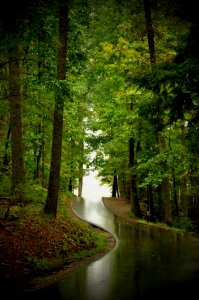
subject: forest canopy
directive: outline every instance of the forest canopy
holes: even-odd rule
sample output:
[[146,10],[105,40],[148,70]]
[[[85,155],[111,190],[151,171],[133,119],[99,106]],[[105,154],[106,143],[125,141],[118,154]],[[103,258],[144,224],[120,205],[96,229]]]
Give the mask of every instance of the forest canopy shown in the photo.
[[[150,212],[151,221],[159,221],[171,225],[185,223],[198,231],[199,213],[199,162],[198,158],[199,138],[198,122],[199,118],[199,26],[195,1],[137,0],[101,0],[97,1],[85,0],[63,1],[59,0],[6,1],[0,13],[0,184],[0,196],[23,205],[32,201],[44,202],[44,212],[56,216],[57,205],[59,205],[59,192],[70,193],[78,189],[78,196],[82,195],[83,176],[92,168],[97,170],[102,181],[112,186],[112,197],[125,197],[131,204],[132,212],[139,217],[143,217],[146,211]],[[90,160],[90,154],[95,153],[94,159]]]

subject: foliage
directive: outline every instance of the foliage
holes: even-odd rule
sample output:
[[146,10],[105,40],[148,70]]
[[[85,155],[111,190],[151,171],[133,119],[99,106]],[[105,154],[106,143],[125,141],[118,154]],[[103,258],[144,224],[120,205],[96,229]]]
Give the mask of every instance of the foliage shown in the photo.
[[25,200],[27,203],[32,202],[36,204],[37,203],[42,203],[42,205],[45,201],[47,193],[47,190],[39,184],[37,184],[33,181],[29,181],[25,184],[24,188],[25,196]]
[[5,174],[0,174],[0,196],[3,197],[8,197],[10,195],[11,185],[11,181],[10,176],[9,176]]
[[[43,202],[47,187],[51,156],[52,129],[54,98],[62,92],[64,96],[64,129],[62,143],[62,159],[60,185],[60,191],[68,193],[70,181],[75,189],[78,185],[78,180],[88,172],[89,168],[98,169],[101,180],[111,185],[114,174],[123,179],[128,186],[130,175],[136,176],[136,186],[140,195],[146,196],[148,187],[152,187],[152,195],[156,202],[161,201],[156,191],[161,189],[163,181],[168,178],[169,204],[174,202],[173,194],[177,194],[177,203],[181,208],[182,198],[188,203],[187,212],[190,206],[197,210],[199,200],[197,193],[199,164],[198,159],[198,123],[199,119],[198,82],[199,77],[198,50],[198,23],[193,0],[190,4],[183,1],[151,1],[151,7],[156,59],[155,73],[151,69],[144,13],[142,2],[137,0],[129,1],[104,0],[96,1],[83,1],[77,0],[69,2],[69,30],[67,56],[67,79],[60,82],[56,79],[56,69],[58,34],[57,9],[59,1],[41,1],[36,6],[34,1],[17,7],[12,18],[3,15],[0,27],[0,100],[0,153],[1,165],[4,170],[3,159],[6,152],[10,158],[11,149],[10,136],[7,141],[9,122],[8,48],[20,40],[21,87],[23,99],[22,113],[24,150],[26,173],[26,183],[23,187],[27,201]],[[9,173],[0,176],[0,195],[9,197],[12,171],[9,160]],[[129,168],[129,138],[134,138],[135,149],[134,166]],[[93,151],[97,153],[92,161],[90,155]]]
[[190,218],[186,217],[181,217],[174,219],[172,223],[172,226],[183,230],[186,232],[193,232],[194,230],[194,226],[193,222]]

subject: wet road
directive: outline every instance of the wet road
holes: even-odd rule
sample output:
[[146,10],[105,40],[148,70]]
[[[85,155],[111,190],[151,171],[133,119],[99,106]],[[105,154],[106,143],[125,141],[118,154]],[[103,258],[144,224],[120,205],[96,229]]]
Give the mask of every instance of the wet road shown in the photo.
[[[154,300],[158,299],[189,299],[197,296],[199,284],[199,241],[196,239],[191,239],[176,233],[163,230],[154,229],[144,225],[131,223],[125,223],[119,218],[114,216],[104,205],[101,199],[101,195],[95,181],[89,181],[90,192],[88,189],[84,199],[76,199],[73,203],[73,209],[81,218],[101,227],[112,233],[117,241],[115,246],[110,252],[100,259],[69,274],[61,281],[32,295],[31,299],[81,300],[125,300],[129,299],[138,300],[149,298]],[[107,196],[107,189],[104,195]]]

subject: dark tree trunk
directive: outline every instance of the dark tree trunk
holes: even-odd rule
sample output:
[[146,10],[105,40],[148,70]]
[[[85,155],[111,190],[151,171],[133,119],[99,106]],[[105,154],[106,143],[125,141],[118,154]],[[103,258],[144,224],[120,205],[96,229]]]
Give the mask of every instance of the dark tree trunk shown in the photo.
[[[37,150],[37,146],[35,150],[35,155],[36,167],[34,171],[34,179],[35,179],[39,178],[40,162],[41,160],[43,147],[42,142],[43,138],[40,137],[38,142],[39,144],[38,148]],[[38,127],[38,135],[41,136],[42,130],[42,124],[39,124]]]
[[[150,5],[149,0],[143,0],[144,9],[145,15],[146,27],[148,42],[149,52],[150,56],[150,60],[152,72],[152,76],[156,76],[156,69],[155,71],[156,63],[155,45],[154,40],[154,31],[152,21]],[[170,225],[172,216],[171,215],[171,207],[169,193],[169,181],[168,176],[165,176],[162,183],[161,189],[162,193],[161,200],[162,200],[161,207],[161,215],[163,219],[163,221]],[[159,148],[159,153],[163,150],[165,146],[165,142],[163,136],[161,136],[160,131],[162,127],[163,120],[160,117],[158,111],[158,121],[156,126],[157,136],[157,141]],[[160,90],[159,84],[157,84],[154,88],[154,92],[158,95]],[[168,171],[167,168],[167,163],[162,164],[165,173],[166,175]],[[159,105],[160,100],[157,104]]]
[[[61,165],[62,136],[63,126],[63,118],[64,100],[64,96],[60,93],[56,96],[54,109],[53,130],[52,150],[51,159],[51,163],[49,181],[47,198],[44,209],[44,212],[53,216],[56,217],[59,192],[60,173]],[[68,22],[68,10],[67,1],[65,2],[60,2],[59,17],[59,33],[58,50],[57,73],[57,80],[66,80],[66,60],[67,44]]]
[[[178,200],[176,186],[176,179],[175,172],[174,159],[172,159],[172,164],[171,168],[172,176],[173,187],[171,188],[173,188],[172,193],[173,197],[172,201],[173,199],[173,209],[172,214],[174,218],[179,216]],[[170,138],[170,134],[169,136],[169,147],[170,151],[172,151]]]
[[156,61],[155,49],[154,38],[154,31],[152,23],[151,12],[150,7],[149,0],[143,0],[145,16],[146,26],[148,41],[149,50],[151,66],[153,67],[155,65]]
[[162,213],[162,187],[160,184],[157,188],[157,192],[158,204],[158,214],[157,218],[158,216],[158,221],[161,222],[162,222],[163,218]]
[[116,175],[113,176],[112,192],[112,197],[119,197],[118,181],[118,176]]
[[149,184],[147,187],[147,196],[148,202],[147,211],[149,211],[149,221],[154,222],[155,220],[154,212],[154,208],[153,193],[152,186]]
[[41,171],[42,187],[46,186],[45,185],[44,176],[45,171],[44,173],[45,169],[45,156],[44,152],[45,146],[45,138],[44,134],[45,130],[44,125],[44,118],[43,118],[42,133],[42,156],[41,161],[42,159],[41,164]]
[[[163,161],[161,165],[164,171],[164,175],[161,186],[162,194],[161,199],[162,201],[161,206],[162,212],[161,210],[162,221],[167,224],[170,225],[171,225],[172,219],[171,202],[170,195],[170,187],[168,173],[168,165],[166,160],[164,161]],[[160,152],[163,151],[165,148],[165,140],[164,136],[160,133],[159,132],[158,139],[159,150]]]
[[69,181],[69,185],[68,188],[69,192],[72,192],[73,190],[72,178],[70,177]]
[[23,200],[23,194],[20,185],[24,183],[25,177],[24,159],[23,150],[22,127],[22,99],[21,92],[20,71],[19,50],[19,46],[14,47],[16,48],[11,48],[9,52],[10,57],[9,58],[9,89],[10,111],[10,115],[11,137],[11,149],[12,171],[12,191],[11,191],[14,196],[20,200]]
[[82,139],[79,143],[80,154],[80,158],[78,166],[79,170],[77,171],[79,171],[78,182],[78,197],[82,197],[83,181],[83,159],[84,147],[84,143]]
[[162,208],[163,222],[170,226],[172,222],[171,205],[169,189],[169,180],[168,176],[164,178],[162,185]]
[[129,197],[127,191],[127,187],[128,183],[125,175],[121,176],[123,175],[119,175],[118,178],[118,186],[120,197],[123,198],[129,199]]
[[[34,172],[34,179],[39,179],[37,178],[41,177],[42,185],[44,188],[44,118],[44,113],[42,113],[42,120],[38,125],[38,131],[35,133],[38,134],[38,146],[36,146],[35,152],[35,156],[36,166]],[[39,46],[38,50],[38,58],[39,56],[38,63],[38,80],[39,84],[41,84],[42,70],[42,65],[44,64],[44,60],[42,52]],[[42,43],[42,36],[40,32],[38,37],[39,43],[39,45]],[[41,96],[39,91],[38,96],[40,102],[40,100]],[[40,165],[41,163],[41,167]]]
[[9,125],[6,138],[5,147],[5,153],[3,159],[3,167],[5,171],[6,171],[10,161],[10,158],[8,154],[8,148],[9,142],[11,131],[11,126],[9,122]]
[[173,213],[174,217],[178,217],[179,215],[178,199],[177,195],[176,184],[176,180],[174,167],[172,167],[172,171],[173,187],[173,200],[174,206]]
[[[136,183],[136,176],[131,169],[130,179],[130,196],[131,208],[135,215],[135,216],[140,217],[141,217],[141,212],[140,207],[139,200]],[[131,168],[134,166],[135,162],[135,155],[134,151],[135,146],[134,145],[135,143],[134,138],[130,138],[129,141],[129,167]]]

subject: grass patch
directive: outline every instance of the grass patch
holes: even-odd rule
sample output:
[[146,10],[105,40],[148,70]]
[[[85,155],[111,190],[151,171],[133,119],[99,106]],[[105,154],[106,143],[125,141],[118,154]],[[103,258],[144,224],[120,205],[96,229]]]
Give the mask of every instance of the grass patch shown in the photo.
[[103,252],[104,248],[105,250],[107,246],[107,241],[106,237],[102,233],[95,231],[96,245],[96,247],[80,252],[74,253],[71,258],[73,259],[73,258],[78,260],[80,259],[84,259],[84,258],[92,256],[99,253]]
[[187,232],[191,232],[193,231],[193,227],[191,223],[186,220],[181,220],[181,222],[177,221],[173,222],[172,226],[170,226],[164,223],[158,222],[151,222],[144,219],[140,219],[136,217],[134,213],[131,211],[128,212],[129,217],[135,218],[132,220],[137,223],[143,224],[157,228],[165,229],[166,230],[172,230],[176,232],[183,233]]

